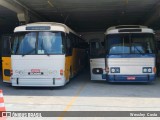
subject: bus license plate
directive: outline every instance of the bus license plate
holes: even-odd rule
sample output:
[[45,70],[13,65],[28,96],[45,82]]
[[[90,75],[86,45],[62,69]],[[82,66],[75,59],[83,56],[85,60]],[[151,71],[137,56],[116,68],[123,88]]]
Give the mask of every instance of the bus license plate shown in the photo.
[[129,76],[128,75],[127,80],[135,80],[135,77],[133,76]]
[[31,73],[40,73],[40,69],[31,69]]

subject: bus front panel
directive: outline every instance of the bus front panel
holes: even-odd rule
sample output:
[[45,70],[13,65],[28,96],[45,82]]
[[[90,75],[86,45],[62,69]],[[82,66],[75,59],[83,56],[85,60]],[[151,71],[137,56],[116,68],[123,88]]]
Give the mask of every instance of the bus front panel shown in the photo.
[[123,56],[117,56],[117,58],[114,54],[114,56],[110,56],[107,58],[106,59],[106,64],[109,70],[109,71],[106,78],[108,82],[151,82],[156,79],[155,78],[155,59],[154,55],[148,55],[141,56],[137,55],[137,57],[131,55]]

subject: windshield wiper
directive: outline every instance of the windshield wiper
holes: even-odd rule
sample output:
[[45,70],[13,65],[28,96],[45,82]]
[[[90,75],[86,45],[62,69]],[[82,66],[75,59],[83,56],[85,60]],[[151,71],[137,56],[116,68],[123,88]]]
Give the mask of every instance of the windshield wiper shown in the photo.
[[49,56],[51,55],[47,52],[46,51],[47,56]]
[[23,58],[25,55],[28,55],[37,49],[34,49],[36,48],[33,49],[25,54],[22,54]]
[[[133,47],[141,54],[145,54],[135,46]],[[135,51],[134,50],[134,52],[135,52]]]

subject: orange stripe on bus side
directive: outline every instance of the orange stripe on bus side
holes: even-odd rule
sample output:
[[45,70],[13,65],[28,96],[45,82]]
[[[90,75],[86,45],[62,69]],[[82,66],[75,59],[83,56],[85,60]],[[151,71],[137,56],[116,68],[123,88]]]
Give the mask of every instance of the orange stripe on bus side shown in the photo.
[[6,69],[12,70],[11,69],[11,57],[2,57],[2,69],[3,77],[3,81],[8,82],[10,82],[10,77],[9,76],[5,76],[4,71]]

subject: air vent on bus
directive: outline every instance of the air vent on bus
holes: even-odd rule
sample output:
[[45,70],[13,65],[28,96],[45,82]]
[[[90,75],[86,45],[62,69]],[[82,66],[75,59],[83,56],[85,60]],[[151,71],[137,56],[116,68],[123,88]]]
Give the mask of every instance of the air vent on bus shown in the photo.
[[121,30],[117,30],[120,32],[142,32],[142,29],[119,29]]
[[114,27],[117,29],[124,28],[140,28],[140,26],[136,25],[127,25],[129,26],[125,25],[120,25],[122,26],[118,26]]

